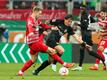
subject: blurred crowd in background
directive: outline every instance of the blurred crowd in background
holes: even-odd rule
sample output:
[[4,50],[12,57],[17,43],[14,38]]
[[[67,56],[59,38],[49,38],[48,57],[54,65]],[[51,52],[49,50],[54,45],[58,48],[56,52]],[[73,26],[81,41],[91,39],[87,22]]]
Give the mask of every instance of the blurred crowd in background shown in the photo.
[[[1,0],[0,3],[0,9],[31,9],[33,6],[38,5],[44,9],[48,9],[53,10],[62,9],[66,10],[71,7],[72,8],[79,9],[81,5],[82,4],[86,4],[87,5],[89,10],[91,9],[95,10],[99,9],[100,10],[107,10],[107,0]],[[73,5],[69,6],[70,2],[72,4]]]
[[[82,5],[86,5],[87,6],[87,10],[91,10],[95,12],[103,11],[107,12],[107,0],[0,0],[0,9],[15,10],[31,10],[34,6],[38,6],[42,8],[44,9],[42,10],[66,10],[68,14],[69,13],[72,13],[74,16],[75,14],[75,13],[73,14],[73,11],[80,10],[80,6]],[[4,24],[6,23],[0,23],[0,42],[3,41],[8,42],[9,37],[9,33],[7,32],[9,32],[7,28],[8,25]],[[77,27],[76,29],[74,26],[74,29],[77,33],[78,35],[80,32],[80,28]],[[76,15],[78,16],[77,18],[80,16]]]

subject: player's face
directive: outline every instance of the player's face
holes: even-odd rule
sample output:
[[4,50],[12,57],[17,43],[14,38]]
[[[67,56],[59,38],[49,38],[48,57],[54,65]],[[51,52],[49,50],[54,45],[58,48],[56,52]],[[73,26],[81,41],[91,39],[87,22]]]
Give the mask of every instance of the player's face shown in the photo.
[[101,14],[102,18],[105,18],[107,15],[107,13],[105,12],[100,12],[100,16]]
[[39,18],[42,14],[42,13],[41,9],[40,11],[35,11],[35,18]]
[[72,22],[72,19],[70,17],[69,19],[65,19],[65,24],[66,26],[70,26]]

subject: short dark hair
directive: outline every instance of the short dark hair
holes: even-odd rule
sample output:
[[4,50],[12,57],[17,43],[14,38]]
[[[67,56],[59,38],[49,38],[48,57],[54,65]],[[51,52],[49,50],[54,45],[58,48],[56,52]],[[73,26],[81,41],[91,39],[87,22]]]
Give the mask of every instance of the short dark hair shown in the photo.
[[82,5],[81,4],[80,9],[87,9],[87,5]]
[[70,19],[68,18],[72,19],[72,14],[67,14],[69,15],[66,15],[64,19]]
[[34,6],[32,10],[35,11],[41,11],[42,9],[40,7],[36,6]]

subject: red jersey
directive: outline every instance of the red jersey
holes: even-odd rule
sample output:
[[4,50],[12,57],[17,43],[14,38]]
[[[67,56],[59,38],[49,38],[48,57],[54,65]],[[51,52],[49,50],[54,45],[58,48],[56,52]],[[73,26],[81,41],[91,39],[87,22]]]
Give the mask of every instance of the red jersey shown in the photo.
[[26,38],[27,44],[31,44],[32,43],[41,41],[41,39],[39,35],[39,28],[40,26],[46,29],[50,29],[51,27],[45,24],[42,24],[40,20],[39,19],[35,21],[35,19],[31,16],[27,19],[26,30]]
[[[105,32],[106,34],[107,32],[107,17],[103,19],[101,18],[99,18],[99,22],[98,23],[100,27],[101,25],[101,27]],[[104,34],[103,39],[107,39],[107,35],[105,35]]]
[[97,19],[99,20],[98,25],[99,23],[99,27],[100,25],[102,29],[105,30],[106,29],[107,31],[107,18],[102,19],[102,18]]

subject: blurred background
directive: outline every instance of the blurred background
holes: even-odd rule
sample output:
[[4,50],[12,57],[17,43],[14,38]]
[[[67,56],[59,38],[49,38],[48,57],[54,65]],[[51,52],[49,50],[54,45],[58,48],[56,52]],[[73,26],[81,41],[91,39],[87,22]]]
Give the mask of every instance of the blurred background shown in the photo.
[[[73,15],[73,19],[76,21],[78,21],[78,17],[80,12],[80,6],[83,5],[87,5],[87,8],[91,15],[94,16],[95,14],[96,13],[102,10],[103,10],[107,11],[107,0],[0,0],[0,28],[4,27],[3,28],[3,30],[0,29],[0,41],[5,42],[24,42],[24,35],[25,31],[26,19],[30,13],[33,6],[41,6],[39,7],[43,8],[43,16],[41,18],[42,20],[59,19],[63,19],[66,14],[71,14]],[[4,32],[6,33],[3,33]]]
[[[29,60],[28,47],[25,47],[25,44],[23,44],[25,41],[25,36],[26,24],[26,20],[30,13],[31,13],[31,9],[35,6],[39,6],[39,7],[43,8],[43,14],[41,18],[45,23],[46,20],[55,19],[64,19],[64,16],[67,14],[72,14],[73,16],[74,21],[79,21],[80,7],[82,5],[86,5],[87,7],[87,9],[92,16],[94,17],[97,12],[102,11],[102,10],[107,12],[107,0],[0,0],[0,51],[1,49],[0,53],[1,57],[0,58],[0,62],[8,62],[6,63],[12,62],[16,62],[14,63],[21,62],[25,62],[28,58]],[[97,39],[97,35],[94,31],[93,33],[93,37],[92,38],[94,43],[97,44],[99,41],[98,37]],[[80,28],[76,28],[76,30],[75,30],[78,35],[81,35],[79,29],[80,31]],[[71,41],[70,43],[77,43],[71,36],[70,41]],[[62,37],[61,41],[62,43],[66,43],[66,41],[64,37]],[[23,54],[26,52],[27,56],[24,57],[26,59],[23,59]],[[95,60],[91,59],[90,57],[86,57],[89,58],[88,63],[90,59],[92,60],[92,63]],[[78,45],[71,44],[75,46],[76,48]],[[17,57],[19,56],[21,59],[21,60]],[[78,52],[73,51],[73,52],[78,53]],[[77,55],[73,55],[76,57],[77,57]],[[7,57],[12,57],[12,59]],[[18,53],[20,55],[17,55]],[[76,49],[72,49],[74,50]],[[19,53],[18,51],[19,49]],[[79,47],[78,48],[79,50]],[[17,51],[17,54],[16,53]],[[12,55],[13,54],[15,55]],[[71,56],[72,58],[72,55]],[[77,60],[78,62],[78,59]],[[87,59],[86,61],[87,62]]]

